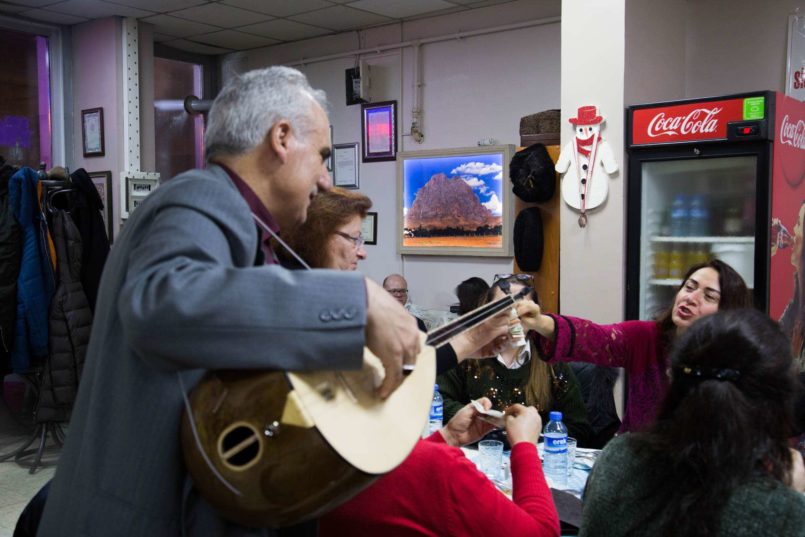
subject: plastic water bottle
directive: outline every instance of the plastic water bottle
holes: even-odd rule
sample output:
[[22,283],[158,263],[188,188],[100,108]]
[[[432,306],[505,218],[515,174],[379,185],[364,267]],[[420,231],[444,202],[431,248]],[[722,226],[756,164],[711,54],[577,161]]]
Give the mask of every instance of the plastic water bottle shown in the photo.
[[689,235],[689,226],[690,212],[685,195],[676,195],[671,208],[670,221],[671,235],[679,237]]
[[691,196],[689,209],[690,221],[690,235],[701,237],[709,235],[710,227],[710,210],[703,195],[699,194]]
[[443,399],[440,393],[438,384],[436,384],[434,390],[434,394],[429,415],[428,432],[430,434],[440,430],[443,425]]
[[543,434],[544,438],[544,443],[543,466],[545,475],[548,477],[556,484],[566,483],[567,479],[567,440],[568,434],[566,426],[562,422],[562,413],[558,411],[551,411],[549,415],[550,420],[544,428]]

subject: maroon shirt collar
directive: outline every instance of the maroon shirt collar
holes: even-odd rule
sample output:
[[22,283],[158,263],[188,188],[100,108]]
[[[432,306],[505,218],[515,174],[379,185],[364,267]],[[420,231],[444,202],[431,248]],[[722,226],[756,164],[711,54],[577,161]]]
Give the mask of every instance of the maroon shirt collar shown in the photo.
[[222,163],[214,162],[227,173],[241,195],[246,202],[251,212],[254,217],[261,234],[261,249],[264,255],[265,260],[265,264],[279,264],[270,242],[271,235],[263,230],[263,226],[257,219],[261,221],[271,229],[274,233],[279,234],[280,228],[268,210],[249,185],[233,171],[228,167]]

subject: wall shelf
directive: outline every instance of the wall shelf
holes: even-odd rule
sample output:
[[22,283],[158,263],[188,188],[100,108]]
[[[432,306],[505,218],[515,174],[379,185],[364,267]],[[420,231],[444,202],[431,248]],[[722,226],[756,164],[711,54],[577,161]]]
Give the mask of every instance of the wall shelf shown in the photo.
[[755,236],[654,236],[650,238],[650,242],[665,243],[670,243],[672,242],[681,243],[754,243],[755,239]]

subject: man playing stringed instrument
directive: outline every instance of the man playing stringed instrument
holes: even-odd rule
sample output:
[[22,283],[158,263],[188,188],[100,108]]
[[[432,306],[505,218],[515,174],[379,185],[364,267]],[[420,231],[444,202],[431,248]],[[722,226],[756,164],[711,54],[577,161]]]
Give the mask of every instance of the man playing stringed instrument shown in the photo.
[[155,190],[131,215],[107,262],[101,284],[83,378],[66,442],[45,509],[38,535],[217,536],[271,535],[268,530],[246,528],[223,519],[194,490],[182,460],[179,431],[186,393],[210,369],[266,370],[358,369],[366,346],[379,358],[386,373],[377,395],[387,398],[403,380],[403,364],[413,364],[421,346],[415,320],[379,285],[353,272],[317,271],[288,271],[277,265],[268,239],[284,227],[303,222],[312,197],[331,186],[325,163],[330,154],[329,126],[323,92],[312,89],[302,73],[286,67],[273,67],[239,75],[221,91],[210,111],[205,139],[208,168],[183,173]]

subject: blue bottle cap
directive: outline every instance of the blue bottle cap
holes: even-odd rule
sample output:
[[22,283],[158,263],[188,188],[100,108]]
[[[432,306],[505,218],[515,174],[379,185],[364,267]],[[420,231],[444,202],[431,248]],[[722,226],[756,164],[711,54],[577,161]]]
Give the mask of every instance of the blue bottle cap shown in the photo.
[[439,390],[439,385],[437,384],[435,384],[434,390],[437,391]]
[[549,413],[549,417],[550,421],[562,421],[563,415],[561,411],[552,411]]

